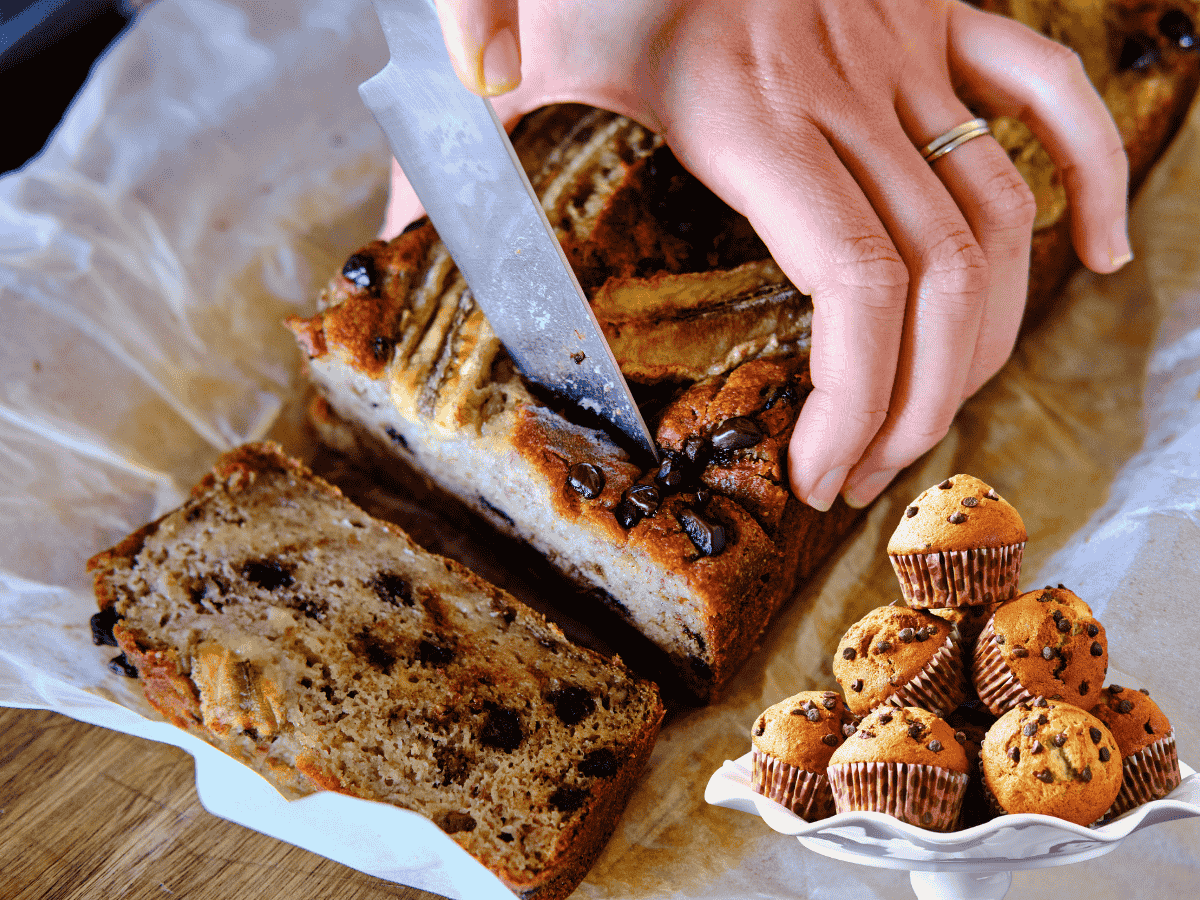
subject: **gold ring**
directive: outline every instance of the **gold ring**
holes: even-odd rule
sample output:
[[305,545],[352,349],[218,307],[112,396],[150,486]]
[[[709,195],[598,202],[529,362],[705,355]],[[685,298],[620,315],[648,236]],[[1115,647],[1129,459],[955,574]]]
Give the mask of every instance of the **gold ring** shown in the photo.
[[986,120],[981,118],[975,118],[952,129],[939,136],[921,149],[922,156],[925,161],[930,163],[967,142],[973,139],[990,133],[990,128]]

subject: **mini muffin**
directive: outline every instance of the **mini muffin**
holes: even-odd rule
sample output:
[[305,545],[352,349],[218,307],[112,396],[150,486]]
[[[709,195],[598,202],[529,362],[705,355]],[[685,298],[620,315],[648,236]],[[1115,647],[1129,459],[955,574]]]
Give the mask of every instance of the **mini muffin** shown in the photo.
[[1093,618],[1090,607],[1074,593],[1061,586],[1026,593],[998,607],[978,639],[972,657],[971,672],[975,689],[981,701],[998,717],[1020,702],[1039,695],[1089,708],[1104,681],[1108,660],[1106,635],[1103,626]]
[[980,758],[985,791],[999,813],[1035,813],[1055,816],[1082,825],[1094,824],[1113,805],[1122,784],[1122,767],[1114,736],[1098,718],[1070,703],[1038,697],[1023,701],[998,719],[985,736]]
[[1007,600],[1016,594],[1027,532],[1019,513],[989,486],[973,476],[958,474],[923,492],[907,507],[886,548],[897,575],[905,601],[912,607],[947,607],[963,605],[980,605]]
[[833,814],[833,797],[826,774],[826,767],[833,752],[854,729],[853,718],[838,695],[831,691],[811,691],[799,693],[765,710],[757,719],[752,729],[752,782],[756,791],[786,806],[806,821],[817,821]]
[[956,738],[954,729],[942,719],[926,710],[913,707],[896,708],[883,706],[862,719],[855,734],[847,739],[831,756],[828,773],[837,812],[858,811],[882,812],[913,825],[935,831],[950,831],[956,827],[969,780],[969,765],[965,750]]
[[1112,733],[1121,755],[1123,776],[1121,790],[1105,818],[1113,818],[1141,804],[1164,797],[1180,783],[1181,777],[1173,729],[1167,717],[1144,690],[1126,689],[1119,685],[1110,685],[1102,690],[1098,702],[1090,711],[1107,726]]
[[925,610],[894,606],[875,608],[850,627],[839,643],[832,662],[833,673],[846,697],[846,703],[856,715],[862,715],[883,704],[899,707],[916,706],[944,715],[959,705],[966,693],[966,665],[958,632],[954,626]]

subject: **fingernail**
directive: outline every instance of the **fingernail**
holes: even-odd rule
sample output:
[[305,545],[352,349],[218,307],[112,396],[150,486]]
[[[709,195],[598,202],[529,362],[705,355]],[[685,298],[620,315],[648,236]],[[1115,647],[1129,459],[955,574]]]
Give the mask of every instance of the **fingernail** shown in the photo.
[[494,96],[505,93],[517,87],[521,79],[519,46],[513,28],[507,27],[496,33],[487,46],[483,54],[482,65],[484,90],[487,95]]
[[1133,255],[1127,231],[1127,221],[1123,220],[1114,227],[1111,237],[1110,262],[1115,271],[1125,265],[1133,259]]
[[824,475],[805,501],[812,508],[820,512],[829,511],[849,471],[849,466],[841,466],[833,469]]
[[853,485],[847,487],[843,494],[844,499],[847,505],[854,509],[860,509],[866,506],[880,494],[891,482],[899,471],[899,469],[889,469],[876,472],[859,480]]

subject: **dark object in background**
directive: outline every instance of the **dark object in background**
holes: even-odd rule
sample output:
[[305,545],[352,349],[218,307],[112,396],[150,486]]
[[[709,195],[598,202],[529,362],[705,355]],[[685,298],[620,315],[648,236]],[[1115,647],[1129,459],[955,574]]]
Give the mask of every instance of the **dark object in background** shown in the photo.
[[0,174],[17,168],[40,151],[87,76],[94,61],[129,22],[146,0],[0,0],[0,87],[5,121],[13,125],[0,145]]

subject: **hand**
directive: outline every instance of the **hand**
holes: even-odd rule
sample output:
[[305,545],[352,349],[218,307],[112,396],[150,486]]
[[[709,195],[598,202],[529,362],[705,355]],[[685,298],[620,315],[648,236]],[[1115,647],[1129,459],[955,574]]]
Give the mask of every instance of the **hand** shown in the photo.
[[[789,479],[795,495],[818,509],[827,509],[840,491],[853,507],[867,504],[906,466],[944,437],[961,403],[998,371],[1013,349],[1025,304],[1035,200],[1003,150],[985,135],[928,164],[916,149],[973,116],[957,93],[979,98],[982,116],[1013,115],[1028,124],[1061,169],[1072,210],[1073,243],[1083,262],[1097,272],[1112,272],[1131,258],[1126,229],[1127,164],[1117,130],[1074,53],[1014,22],[950,0],[523,0],[490,0],[438,0],[448,44],[463,82],[479,93],[502,93],[493,105],[506,124],[546,102],[583,102],[624,114],[661,133],[685,167],[749,219],[793,284],[813,297],[812,391],[803,408],[789,446]],[[397,230],[421,209],[399,175],[385,229]]]

